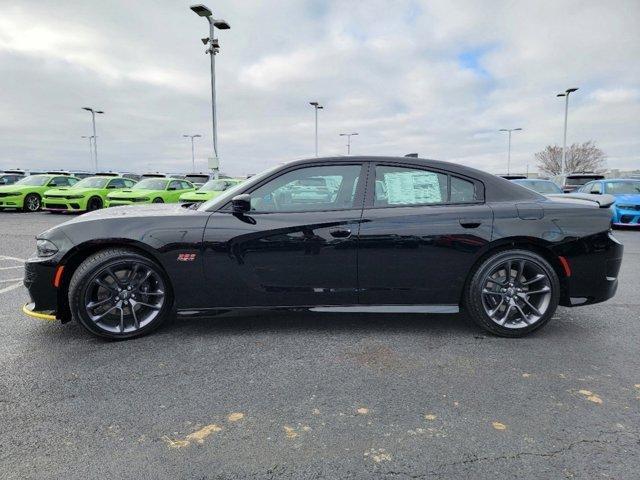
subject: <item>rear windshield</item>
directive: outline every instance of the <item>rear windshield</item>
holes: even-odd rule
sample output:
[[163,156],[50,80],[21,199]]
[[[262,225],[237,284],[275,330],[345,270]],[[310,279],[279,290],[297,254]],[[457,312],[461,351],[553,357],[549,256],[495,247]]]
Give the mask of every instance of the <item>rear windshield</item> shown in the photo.
[[208,181],[210,176],[206,175],[185,175],[184,179],[193,183],[204,183]]
[[567,177],[565,184],[567,185],[578,186],[583,185],[587,183],[595,180],[599,180],[605,178],[601,175],[595,175],[593,176]]

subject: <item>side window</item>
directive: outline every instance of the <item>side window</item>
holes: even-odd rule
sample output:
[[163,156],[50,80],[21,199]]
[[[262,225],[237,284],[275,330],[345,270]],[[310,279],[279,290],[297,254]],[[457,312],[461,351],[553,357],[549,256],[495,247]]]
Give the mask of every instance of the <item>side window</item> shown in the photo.
[[71,186],[77,183],[79,180],[78,178],[68,177],[66,177],[65,180],[67,184],[67,185]]
[[125,186],[125,188],[130,188],[135,185],[136,182],[130,179],[125,179],[127,178],[123,179],[123,182]]
[[61,187],[68,186],[70,185],[67,177],[55,177],[50,181],[49,186]]
[[123,188],[125,187],[125,183],[124,179],[118,178],[110,181],[107,188],[110,189],[118,189]]
[[189,183],[185,181],[181,181],[182,189],[188,189],[192,188],[192,185]]
[[472,202],[476,200],[475,190],[475,186],[473,182],[452,176],[451,179],[451,190],[450,203],[457,203]]
[[414,205],[446,203],[448,198],[447,185],[447,175],[415,168],[377,165],[375,169],[375,179],[374,206]]
[[181,189],[180,184],[181,182],[176,180],[169,182],[168,190],[179,190]]
[[595,194],[601,194],[602,192],[601,186],[600,182],[594,182],[591,187],[590,192],[590,193]]
[[356,189],[362,165],[330,165],[328,166],[306,167],[287,172],[259,187],[251,193],[251,210],[261,212],[321,211],[353,208]]

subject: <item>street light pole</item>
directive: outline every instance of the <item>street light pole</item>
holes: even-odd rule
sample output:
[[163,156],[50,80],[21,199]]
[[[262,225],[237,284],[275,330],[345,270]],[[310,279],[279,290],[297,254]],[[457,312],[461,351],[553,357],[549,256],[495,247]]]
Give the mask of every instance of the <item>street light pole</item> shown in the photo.
[[564,126],[563,147],[562,151],[561,170],[561,175],[563,178],[565,173],[566,157],[566,151],[567,129],[568,113],[569,97],[570,93],[572,93],[578,90],[578,88],[569,88],[563,93],[557,94],[557,97],[565,97],[565,105]]
[[318,157],[318,110],[325,108],[316,101],[313,102],[308,102],[311,104],[310,105],[314,106],[315,114],[315,156]]
[[216,165],[219,165],[217,133],[216,93],[215,66],[215,56],[219,51],[219,45],[218,41],[215,37],[215,28],[223,30],[230,29],[230,25],[226,21],[219,19],[213,19],[211,10],[202,4],[190,6],[191,10],[200,16],[206,18],[209,24],[209,37],[201,39],[205,46],[208,42],[209,48],[204,52],[210,54],[211,83],[212,123],[212,132],[214,157]]
[[510,167],[511,147],[511,135],[513,131],[521,131],[524,129],[520,128],[516,128],[514,129],[501,129],[498,131],[503,132],[508,132],[508,158],[507,171],[507,175],[511,174],[510,173]]
[[346,136],[347,138],[347,155],[350,155],[351,137],[351,136],[355,136],[360,135],[356,132],[352,132],[354,133],[340,133],[339,136]]
[[[90,160],[90,164],[93,163],[93,151],[92,142],[94,137],[92,136],[84,136],[84,135],[80,137],[84,139],[88,139],[89,143]],[[97,169],[96,172],[97,174]]]
[[184,134],[183,137],[192,139],[191,140],[192,160],[192,172],[195,172],[195,157],[194,142],[194,138],[199,138],[202,136],[199,134],[192,135]]
[[96,172],[98,171],[98,164],[97,143],[96,127],[95,116],[97,114],[104,114],[104,111],[98,110],[93,109],[95,108],[87,107],[81,107],[83,109],[90,112],[92,116],[93,137],[94,147],[94,164]]

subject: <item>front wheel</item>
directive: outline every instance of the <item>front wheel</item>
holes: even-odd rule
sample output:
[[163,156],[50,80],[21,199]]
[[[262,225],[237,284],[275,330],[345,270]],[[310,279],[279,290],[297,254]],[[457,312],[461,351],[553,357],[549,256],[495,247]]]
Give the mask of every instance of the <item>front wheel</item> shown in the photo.
[[92,211],[97,210],[102,208],[102,200],[98,197],[93,197],[88,200],[87,207],[87,211]]
[[153,200],[153,203],[164,203],[163,199],[159,197],[158,197]]
[[35,212],[41,209],[41,199],[39,195],[35,193],[30,193],[25,197],[23,206],[23,210],[29,212]]
[[74,273],[69,286],[68,298],[73,317],[86,329],[94,335],[116,339],[132,338],[144,335],[158,328],[166,319],[171,309],[172,297],[168,280],[158,265],[146,257],[130,250],[116,248],[101,251],[87,258]]
[[520,337],[539,329],[550,320],[558,305],[560,293],[559,279],[553,267],[541,256],[531,251],[515,249],[500,252],[493,255],[480,264],[473,273],[465,293],[464,303],[469,314],[474,322],[487,331],[504,337]]

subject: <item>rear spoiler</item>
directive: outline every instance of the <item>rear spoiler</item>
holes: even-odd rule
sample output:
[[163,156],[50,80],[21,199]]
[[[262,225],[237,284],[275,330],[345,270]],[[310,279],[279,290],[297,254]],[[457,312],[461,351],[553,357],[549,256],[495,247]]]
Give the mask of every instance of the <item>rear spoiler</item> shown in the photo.
[[563,194],[551,194],[546,196],[551,197],[554,199],[574,199],[578,200],[589,201],[598,204],[599,208],[609,208],[615,201],[615,197],[611,195],[607,194],[600,194],[578,193],[567,193]]

